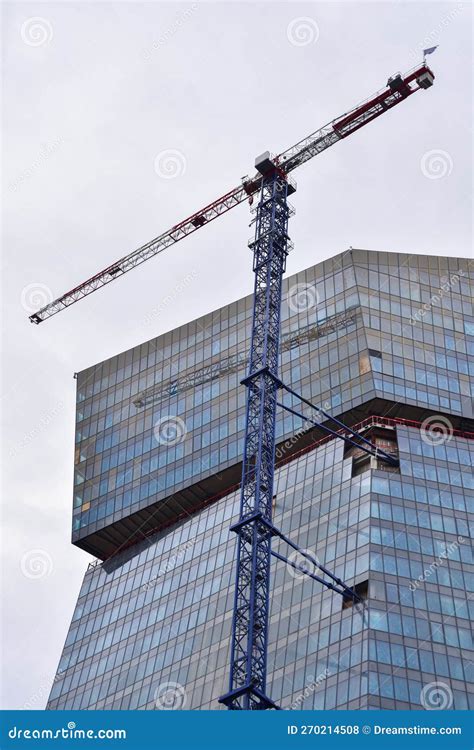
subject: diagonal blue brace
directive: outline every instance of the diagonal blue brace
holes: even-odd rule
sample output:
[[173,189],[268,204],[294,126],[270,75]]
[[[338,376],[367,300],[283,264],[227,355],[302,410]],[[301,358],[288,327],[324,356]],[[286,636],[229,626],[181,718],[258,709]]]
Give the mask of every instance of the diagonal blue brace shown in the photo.
[[[273,376],[274,381],[278,389],[283,389],[306,404],[319,413],[324,415],[327,419],[332,421],[355,438],[362,442],[358,443],[340,431],[338,432],[319,422],[303,415],[295,410],[279,401],[277,401],[277,405],[293,415],[320,428],[323,431],[375,457],[383,460],[396,467],[399,466],[399,460],[394,456],[389,454],[375,445],[369,440],[339,420],[297,393],[277,377]],[[241,379],[241,384],[247,384],[248,378]]]
[[[280,379],[279,386],[290,394],[297,398],[310,407],[324,416],[329,420],[333,422],[363,443],[369,446],[370,450],[365,452],[372,452],[375,457],[380,458],[395,466],[400,465],[397,459],[376,446],[363,436],[338,419],[312,403],[307,399],[295,392],[292,388],[285,384]],[[334,432],[335,436],[351,442],[348,438]],[[318,425],[328,432],[332,432],[329,428]],[[364,450],[363,446],[359,444],[353,444],[357,447]],[[291,410],[282,404],[279,405],[290,411]]]
[[[277,405],[289,413],[300,418],[302,420],[316,426],[323,431],[368,454],[374,457],[385,461],[395,467],[399,465],[398,459],[394,456],[392,456],[367,440],[359,433],[350,430],[350,432],[365,442],[369,447],[363,444],[360,444],[350,437],[344,434],[342,434],[317,421],[305,416],[301,413],[278,401]],[[343,424],[341,421],[339,424]],[[313,408],[318,409],[318,407]]]
[[[339,590],[336,586],[316,575],[294,562],[273,550],[272,549],[271,555],[280,560],[291,567],[323,585],[327,588],[343,596],[346,596],[344,592]],[[351,598],[356,601],[352,596]]]
[[247,387],[246,419],[241,492],[240,518],[234,529],[238,535],[236,580],[233,616],[229,691],[218,700],[232,710],[262,710],[277,707],[266,693],[269,604],[271,540],[267,524],[272,522],[273,483],[275,459],[275,432],[282,290],[282,281],[289,247],[288,220],[292,211],[286,198],[295,188],[266,153],[256,161],[256,166],[262,175],[260,198],[256,213],[255,240],[249,245],[253,252],[253,268],[255,276],[254,299],[249,372],[244,382]]
[[291,566],[305,573],[318,582],[342,595],[346,598],[356,601],[361,601],[361,597],[338,577],[327,568],[313,555],[308,551],[303,549],[297,544],[290,539],[272,523],[265,519],[260,512],[255,512],[246,519],[240,520],[231,526],[230,530],[235,533],[240,533],[249,527],[250,523],[256,520],[260,521],[261,526],[266,528],[268,534],[272,537],[278,537],[309,561],[319,570],[331,578],[342,590],[318,576],[310,573],[305,570],[299,565],[291,561],[272,550],[271,554],[277,558],[286,562]]

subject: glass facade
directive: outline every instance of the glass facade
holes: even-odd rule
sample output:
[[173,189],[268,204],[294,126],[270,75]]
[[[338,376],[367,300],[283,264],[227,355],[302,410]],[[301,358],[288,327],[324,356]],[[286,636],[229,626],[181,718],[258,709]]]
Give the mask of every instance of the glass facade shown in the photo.
[[[474,655],[470,625],[474,571],[469,535],[469,514],[473,509],[473,375],[474,322],[468,260],[352,250],[285,280],[281,378],[307,398],[349,423],[362,422],[370,439],[398,448],[400,471],[388,471],[378,460],[363,461],[336,439],[316,442],[317,430],[303,449],[299,441],[303,421],[281,412],[278,427],[280,465],[276,473],[275,522],[282,531],[364,595],[364,606],[349,607],[336,595],[278,560],[273,560],[269,663],[269,695],[284,708],[426,708],[433,690],[453,708],[474,707],[469,690]],[[238,517],[239,492],[230,485],[235,482],[242,445],[245,393],[239,382],[245,373],[252,298],[246,298],[78,374],[73,542],[89,550],[114,543],[119,551],[88,567],[47,707],[54,709],[157,709],[170,694],[177,708],[218,709],[217,697],[227,689],[234,574],[235,539],[228,528]],[[161,520],[145,539],[134,544],[133,526],[148,507]],[[173,502],[188,500],[192,492],[210,505],[177,513]],[[286,556],[291,550],[274,541],[275,549]],[[128,523],[128,542],[118,522]],[[206,496],[204,479],[214,480]],[[390,417],[374,424],[374,415]]]
[[[248,297],[78,374],[75,484],[73,518],[73,541],[97,555],[101,550],[87,547],[88,537],[122,518],[132,517],[138,511],[237,463],[242,446],[245,414],[245,390],[238,383],[245,376],[253,298]],[[358,372],[358,352],[366,346],[353,266],[341,258],[341,268],[318,266],[285,281],[281,370],[284,378],[330,408],[340,410],[342,394],[330,372],[338,360],[343,364],[337,383],[346,382],[348,403],[359,401],[374,389],[369,376],[364,383],[355,382],[353,373]],[[280,440],[290,437],[302,425],[293,416],[281,413],[278,418],[277,435]],[[155,393],[146,406],[136,405],[140,395],[151,391]],[[167,439],[166,428],[177,429],[182,439]],[[319,378],[312,377],[317,359],[322,363]],[[210,379],[209,369],[213,367],[217,376]]]

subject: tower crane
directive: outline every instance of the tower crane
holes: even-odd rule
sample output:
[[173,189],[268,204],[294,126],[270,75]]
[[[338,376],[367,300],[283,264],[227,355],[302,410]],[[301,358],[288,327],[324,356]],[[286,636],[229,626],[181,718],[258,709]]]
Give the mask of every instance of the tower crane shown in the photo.
[[[354,602],[360,601],[359,595],[274,526],[272,519],[273,484],[275,461],[275,426],[277,405],[295,415],[302,416],[276,399],[281,388],[317,411],[323,411],[296,393],[278,378],[278,367],[281,325],[280,316],[283,278],[287,255],[291,247],[288,231],[288,221],[293,211],[287,199],[297,188],[289,176],[293,170],[407,99],[418,90],[430,88],[434,82],[434,74],[424,61],[406,74],[397,73],[389,79],[383,89],[275,157],[266,152],[256,159],[256,173],[252,178],[245,177],[238,186],[141,247],[125,256],[30,316],[31,322],[38,324],[111,282],[246,200],[251,204],[258,193],[259,197],[255,220],[255,239],[249,244],[253,253],[254,295],[250,353],[246,360],[249,374],[241,381],[247,388],[246,418],[242,468],[240,518],[231,528],[238,538],[230,666],[229,691],[218,700],[232,710],[261,710],[278,707],[266,693],[271,554],[295,568],[295,563],[270,548],[272,537],[278,537],[318,567],[331,581],[301,568],[308,576]],[[342,439],[351,442],[360,438],[366,450],[393,465],[398,462],[393,455],[385,453],[343,424]],[[139,407],[156,397],[151,393],[138,400]],[[341,425],[338,420],[323,412],[326,417]],[[341,431],[331,433],[341,438]]]
[[[262,175],[258,173],[251,178],[244,178],[241,184],[144,245],[121,258],[101,271],[43,307],[30,316],[30,321],[37,324],[49,318],[100,288],[110,283],[131,270],[246,200],[251,201],[261,188]],[[282,174],[288,174],[315,156],[356,131],[406,99],[417,90],[432,87],[434,80],[434,74],[424,62],[405,75],[398,73],[388,79],[387,86],[343,115],[333,120],[286,150],[277,156],[274,162],[279,168]]]

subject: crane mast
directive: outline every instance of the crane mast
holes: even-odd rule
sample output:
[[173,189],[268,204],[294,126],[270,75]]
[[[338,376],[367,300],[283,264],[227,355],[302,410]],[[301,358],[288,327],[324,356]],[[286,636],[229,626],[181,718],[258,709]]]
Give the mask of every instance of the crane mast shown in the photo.
[[[281,324],[282,281],[289,249],[288,220],[294,212],[287,200],[296,188],[289,175],[294,169],[391,109],[416,91],[433,86],[434,74],[424,63],[403,76],[398,73],[389,79],[384,89],[274,158],[268,151],[256,160],[257,173],[237,187],[137,250],[129,254],[29,317],[32,322],[39,323],[122,275],[246,200],[252,203],[255,195],[260,194],[256,210],[255,239],[249,244],[253,254],[254,296],[250,352],[248,357],[226,362],[226,368],[237,369],[245,360],[249,372],[242,382],[247,388],[246,415],[239,520],[230,529],[237,534],[237,553],[229,684],[228,692],[218,699],[231,710],[264,710],[278,707],[267,694],[267,664],[271,555],[295,567],[295,563],[270,548],[274,535],[315,563],[309,555],[273,525],[272,511],[275,458],[275,430],[277,405],[298,416],[302,415],[277,401],[277,392],[281,387],[317,411],[323,412],[279,380],[278,370]],[[318,566],[332,581],[300,569],[319,583],[356,602],[361,601],[357,593],[318,562]],[[367,440],[347,427],[344,439],[352,442],[358,438],[365,443],[365,450],[393,465],[399,463],[395,457],[380,451]],[[138,397],[135,404],[139,409],[160,396],[151,389]],[[200,379],[214,377],[215,373],[206,371],[199,374]],[[339,425],[345,426],[335,418],[323,413]],[[176,388],[178,384],[169,384],[169,388]]]
[[247,387],[246,418],[239,522],[231,528],[238,534],[236,577],[233,619],[229,692],[219,700],[232,709],[248,709],[277,707],[265,693],[269,606],[271,535],[269,529],[272,519],[273,486],[275,455],[275,423],[276,417],[282,283],[289,246],[288,220],[293,211],[287,201],[287,195],[295,189],[281,170],[272,163],[267,152],[257,162],[256,166],[262,174],[260,198],[256,214],[255,240],[249,245],[253,252],[253,266],[255,278],[249,373],[243,382]]

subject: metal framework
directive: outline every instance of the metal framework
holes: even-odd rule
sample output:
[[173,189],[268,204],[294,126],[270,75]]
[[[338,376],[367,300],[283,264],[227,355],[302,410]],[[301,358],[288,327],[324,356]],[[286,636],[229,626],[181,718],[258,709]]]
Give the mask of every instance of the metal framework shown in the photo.
[[[144,408],[157,404],[166,399],[239,371],[245,370],[249,363],[249,356],[247,352],[240,352],[204,366],[187,372],[179,376],[149,387],[138,394],[133,403],[136,408]],[[360,308],[357,304],[341,312],[306,326],[296,331],[281,335],[280,352],[287,351],[323,337],[336,331],[346,329],[355,324]]]
[[[136,250],[124,256],[87,280],[48,304],[30,316],[30,321],[38,324],[113,281],[223,214],[247,200],[251,203],[261,184],[261,174],[256,174],[251,178],[245,177],[241,184]],[[279,166],[283,173],[288,174],[293,170],[378,117],[404,100],[418,90],[430,87],[434,80],[434,74],[424,62],[404,75],[397,74],[388,80],[386,87],[368,99],[314,132],[277,156],[273,161]]]
[[249,361],[247,353],[241,352],[205,366],[188,372],[180,377],[170,379],[163,383],[151,386],[140,393],[133,401],[134,407],[143,408],[159,403],[165,399],[214,381],[219,378],[245,369]]
[[[321,408],[315,405],[305,398],[298,394],[291,388],[278,379],[277,385],[291,395],[297,398],[324,417],[328,420],[334,422],[344,432],[337,432],[320,422],[307,417],[288,406],[280,402],[277,403],[281,408],[298,417],[315,425],[332,436],[337,437],[371,455],[386,462],[395,467],[399,465],[398,459],[374,445],[361,434],[342,422],[338,419]],[[354,439],[360,440],[362,444],[356,443]]]
[[272,507],[275,452],[275,426],[280,335],[281,294],[282,280],[289,248],[288,220],[293,211],[287,201],[288,183],[282,171],[270,167],[269,173],[262,177],[260,198],[256,218],[255,241],[249,244],[253,252],[253,268],[255,276],[253,316],[249,373],[243,382],[247,387],[247,403],[239,522],[231,529],[238,534],[237,565],[232,636],[229,692],[219,700],[232,709],[263,709],[276,707],[266,693],[267,649],[269,602],[271,538],[268,527],[272,522]]
[[[218,700],[232,710],[262,710],[279,707],[266,695],[267,653],[271,554],[295,568],[299,566],[271,549],[272,536],[277,536],[314,563],[339,586],[303,569],[312,578],[345,597],[358,601],[357,594],[274,526],[272,520],[273,485],[275,462],[275,426],[278,388],[284,388],[293,395],[298,395],[279,380],[278,371],[281,321],[281,287],[289,248],[288,219],[294,213],[287,201],[288,193],[296,188],[266,154],[256,161],[263,175],[260,198],[256,214],[255,240],[249,244],[253,252],[253,267],[255,278],[249,373],[242,383],[247,386],[246,418],[239,521],[231,528],[238,536],[235,594],[233,616],[229,691]],[[377,449],[360,435],[362,441],[370,444],[372,456]],[[339,437],[332,429],[324,428],[328,432]],[[344,438],[356,445],[350,438]]]

